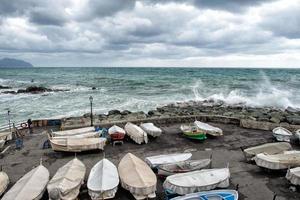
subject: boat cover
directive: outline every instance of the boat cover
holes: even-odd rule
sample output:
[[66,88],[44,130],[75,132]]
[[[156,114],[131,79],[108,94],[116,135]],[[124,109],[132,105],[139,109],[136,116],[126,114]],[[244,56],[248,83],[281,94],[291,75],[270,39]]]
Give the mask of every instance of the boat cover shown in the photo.
[[96,129],[92,126],[93,127],[88,127],[76,129],[67,130],[63,131],[56,131],[51,133],[53,137],[54,136],[59,136],[74,135],[90,132],[94,132],[95,130]]
[[94,131],[95,132],[88,132],[75,135],[71,135],[57,136],[52,137],[58,139],[69,138],[91,138],[100,137],[100,134],[99,133]]
[[133,194],[135,198],[140,199],[145,198],[155,195],[157,180],[156,176],[148,165],[143,161],[134,155],[130,153],[127,153],[121,160],[118,166],[118,169],[122,187],[128,190]]
[[300,143],[300,129],[299,129],[295,131],[295,135],[299,141]]
[[12,140],[12,133],[10,132],[0,132],[0,139],[6,140],[7,141]]
[[148,165],[152,168],[153,168],[159,165],[163,164],[174,163],[191,159],[192,155],[191,153],[178,153],[174,154],[166,154],[154,156],[146,157],[145,160]]
[[272,132],[273,132],[273,135],[276,139],[278,141],[290,142],[290,139],[293,135],[290,131],[282,127],[276,127],[278,128],[274,128]]
[[7,174],[5,172],[1,171],[0,174],[0,196],[2,196],[2,195],[5,191],[6,190],[9,183],[9,178]]
[[204,169],[191,172],[183,173],[172,175],[167,177],[163,184],[164,188],[172,191],[175,193],[182,195],[198,192],[202,191],[211,190],[218,187],[219,188],[225,188],[229,186],[229,181],[230,173],[228,168],[221,168],[219,169]]
[[254,158],[255,161],[258,166],[270,169],[277,170],[282,169],[286,169],[290,167],[295,167],[300,166],[300,151],[286,151],[280,154],[270,155],[262,153],[256,155]]
[[2,200],[31,200],[40,199],[42,196],[45,190],[47,184],[49,180],[49,170],[42,165],[39,165],[39,166],[33,169],[26,174],[14,184],[12,188],[3,196]]
[[288,169],[286,176],[287,179],[294,185],[300,185],[300,167],[298,167],[294,168]]
[[246,159],[250,159],[254,157],[256,155],[260,153],[263,153],[271,155],[275,154],[282,153],[285,151],[291,150],[292,148],[292,146],[287,142],[279,142],[275,143],[268,143],[261,145],[244,149],[244,153],[246,157]]
[[162,134],[162,130],[154,125],[153,123],[142,123],[140,126],[146,133],[154,137],[157,137],[161,135]]
[[221,129],[217,127],[215,127],[206,123],[201,122],[196,120],[194,123],[198,128],[199,129],[203,131],[204,133],[209,134],[213,136],[219,136],[223,135],[223,133],[222,129]]
[[52,200],[59,200],[57,199],[66,200],[71,200],[76,199],[79,194],[79,191],[82,184],[83,184],[85,175],[86,169],[85,165],[78,159],[74,158],[66,164],[57,170],[57,171],[53,177],[49,182],[47,188],[49,195],[49,199]]
[[147,133],[144,131],[138,126],[132,123],[128,122],[125,126],[125,129],[130,138],[136,142],[138,144],[142,144],[143,142],[148,143],[148,140]]
[[92,200],[103,199],[114,198],[115,194],[117,191],[119,183],[119,178],[118,171],[115,165],[107,159],[104,158],[93,166],[89,175],[88,179],[87,186],[89,190],[89,194]]
[[109,136],[110,135],[116,133],[121,133],[126,134],[125,130],[122,128],[116,125],[113,125],[112,127],[108,129]]
[[238,200],[238,192],[235,190],[210,190],[212,191],[207,191],[195,193],[189,194],[186,195],[173,198],[171,199],[174,200],[197,200],[195,199],[204,200]]

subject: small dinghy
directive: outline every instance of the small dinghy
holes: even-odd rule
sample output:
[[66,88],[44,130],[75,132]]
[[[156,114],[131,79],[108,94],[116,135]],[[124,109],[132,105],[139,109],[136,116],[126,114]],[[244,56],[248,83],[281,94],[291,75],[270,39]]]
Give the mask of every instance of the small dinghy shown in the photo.
[[203,140],[207,139],[206,134],[195,125],[194,124],[192,125],[181,125],[180,128],[184,135],[185,136],[188,138],[198,140]]
[[174,200],[238,200],[238,192],[235,190],[212,190],[210,191],[205,191],[196,193],[188,194],[186,195],[173,198],[171,199]]
[[198,128],[199,129],[204,133],[207,134],[214,136],[222,136],[223,134],[223,133],[222,129],[221,129],[217,127],[215,127],[206,123],[201,122],[196,120],[194,123]]
[[202,159],[200,160],[189,160],[173,163],[168,164],[164,164],[157,166],[158,172],[157,174],[163,176],[167,176],[179,173],[184,173],[198,170],[203,169],[209,167],[211,163],[211,159]]
[[126,132],[125,130],[118,126],[114,125],[112,127],[108,129],[108,132],[110,136],[113,141],[118,140],[123,140],[125,136]]
[[26,174],[14,184],[12,188],[3,196],[2,200],[37,200],[41,199],[46,188],[46,186],[49,180],[49,172],[47,168],[45,168],[41,163],[39,166],[33,169]]
[[257,165],[261,167],[274,170],[287,169],[291,167],[295,167],[300,166],[300,151],[286,151],[280,154],[270,155],[262,153],[258,154],[254,157],[256,164]]
[[75,200],[79,194],[80,188],[84,181],[84,180],[86,169],[85,165],[78,159],[74,158],[66,164],[57,170],[57,171],[53,177],[49,182],[47,188],[50,200],[60,200],[66,199],[71,200]]
[[290,184],[296,185],[300,185],[300,167],[298,167],[294,168],[288,169],[286,176],[287,180],[288,180],[292,183]]
[[162,130],[154,125],[153,123],[142,123],[140,126],[147,134],[152,136],[153,137],[157,137],[161,135],[162,134]]
[[118,171],[115,165],[107,159],[104,158],[93,166],[89,175],[87,185],[89,192],[88,192],[92,200],[96,200],[109,199],[114,198],[118,188],[119,182],[119,178]]
[[99,149],[103,150],[107,140],[105,139],[107,138],[65,138],[57,139],[54,137],[49,137],[49,140],[51,144],[52,149],[55,151],[74,152],[79,152],[92,150]]
[[2,196],[2,195],[5,191],[7,188],[9,183],[9,179],[8,175],[4,172],[3,173],[2,168],[1,166],[0,177],[0,196]]
[[138,144],[147,143],[148,143],[148,140],[147,133],[142,129],[138,126],[132,123],[128,122],[125,126],[125,129],[130,138]]
[[192,155],[191,153],[178,153],[174,154],[166,154],[154,156],[146,157],[145,160],[148,165],[152,168],[154,168],[158,166],[159,165],[166,164],[175,163],[188,160],[191,159]]
[[287,142],[279,142],[275,143],[268,143],[261,145],[260,145],[253,147],[248,148],[243,150],[244,155],[247,161],[251,160],[253,157],[260,153],[263,153],[271,155],[282,153],[285,151],[291,150],[292,148],[292,146]]
[[95,132],[95,128],[92,126],[93,127],[89,127],[74,129],[62,131],[56,131],[51,133],[51,134],[53,137],[60,136],[66,136],[77,135],[89,132]]
[[273,132],[273,136],[275,137],[277,141],[284,142],[290,142],[290,140],[293,135],[290,131],[282,127],[276,127],[278,128],[274,128],[272,132]]
[[182,195],[198,192],[202,191],[211,190],[215,188],[225,188],[229,186],[229,183],[230,173],[228,168],[221,168],[219,169],[204,169],[196,171],[178,174],[172,175],[167,177],[163,184],[164,189],[170,190],[171,191],[177,194]]
[[131,192],[133,196],[137,199],[141,199],[154,198],[155,196],[157,180],[156,176],[148,165],[143,161],[134,155],[130,153],[127,153],[121,160],[118,166],[118,169],[122,187]]

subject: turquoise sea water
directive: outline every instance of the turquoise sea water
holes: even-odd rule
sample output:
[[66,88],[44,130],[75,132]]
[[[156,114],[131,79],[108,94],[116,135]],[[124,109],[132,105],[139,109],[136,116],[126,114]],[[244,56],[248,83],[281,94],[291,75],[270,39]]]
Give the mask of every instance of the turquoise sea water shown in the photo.
[[[147,111],[161,105],[178,101],[213,99],[223,100],[229,104],[243,103],[250,106],[260,107],[265,106],[271,106],[279,108],[286,108],[287,106],[300,107],[300,69],[239,69],[187,68],[34,68],[30,69],[0,69],[0,85],[12,86],[14,91],[32,85],[44,86],[49,88],[58,89],[66,89],[71,90],[66,92],[56,92],[40,94],[0,94],[0,125],[6,123],[6,115],[8,107],[11,111],[13,121],[25,120],[29,118],[35,119],[40,118],[46,118],[81,115],[89,112],[89,96],[93,96],[94,100],[94,111],[97,113],[105,113],[112,109],[129,110],[133,111],[140,110]],[[91,89],[96,86],[96,90]],[[33,78],[34,82],[30,82]]]

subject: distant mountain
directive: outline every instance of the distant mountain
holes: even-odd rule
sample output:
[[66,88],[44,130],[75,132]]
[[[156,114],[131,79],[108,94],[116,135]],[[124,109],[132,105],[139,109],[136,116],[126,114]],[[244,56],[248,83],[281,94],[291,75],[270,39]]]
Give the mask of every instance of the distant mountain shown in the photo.
[[34,66],[32,64],[25,61],[16,59],[8,58],[2,58],[4,59],[0,59],[0,68],[20,68],[18,67],[30,68]]

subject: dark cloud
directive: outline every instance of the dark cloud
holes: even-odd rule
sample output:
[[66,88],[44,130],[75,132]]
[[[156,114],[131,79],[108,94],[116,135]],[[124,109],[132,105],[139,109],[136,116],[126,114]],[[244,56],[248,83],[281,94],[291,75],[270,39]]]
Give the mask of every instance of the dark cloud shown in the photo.
[[61,15],[54,10],[49,10],[51,11],[45,10],[41,10],[39,11],[32,11],[30,14],[30,21],[37,24],[42,25],[50,25],[61,26],[68,21],[67,20],[63,15]]

